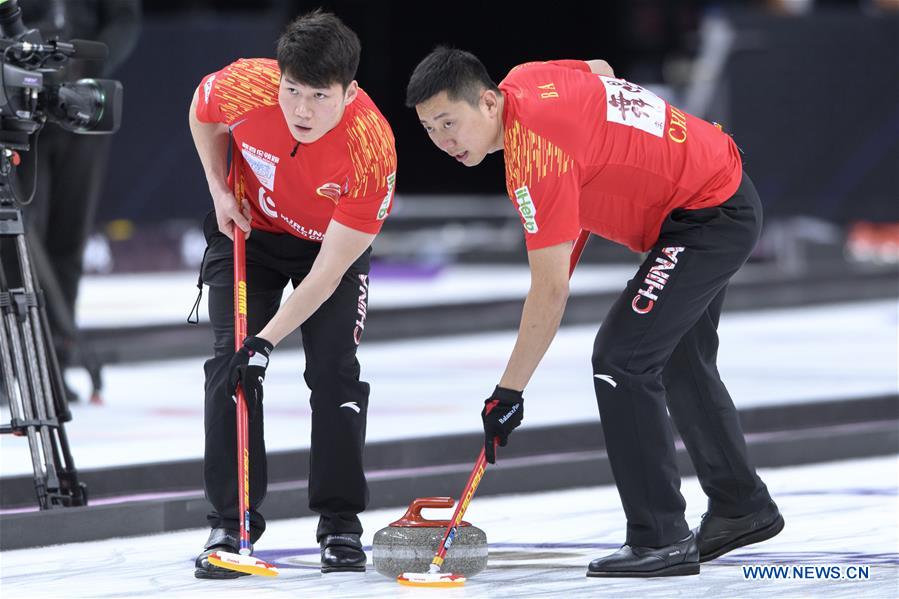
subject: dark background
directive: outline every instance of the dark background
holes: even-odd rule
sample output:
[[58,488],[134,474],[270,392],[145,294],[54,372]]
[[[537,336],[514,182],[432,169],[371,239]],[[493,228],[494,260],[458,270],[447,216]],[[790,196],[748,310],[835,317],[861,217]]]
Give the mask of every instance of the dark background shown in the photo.
[[864,2],[819,2],[804,16],[785,15],[765,3],[634,0],[630,2],[557,2],[531,9],[517,3],[459,2],[443,4],[396,2],[145,1],[142,31],[136,50],[116,74],[125,87],[124,124],[115,138],[105,195],[98,214],[98,224],[123,218],[139,225],[175,219],[198,219],[210,205],[203,174],[187,128],[187,111],[193,90],[202,77],[240,57],[274,56],[275,40],[290,18],[319,6],[337,13],[361,38],[363,50],[358,79],[394,127],[399,158],[398,195],[504,194],[502,156],[491,154],[480,168],[463,169],[435,150],[404,102],[406,80],[417,62],[436,45],[444,43],[470,50],[480,57],[498,82],[511,67],[524,61],[557,58],[605,58],[621,76],[646,84],[665,85],[675,105],[690,81],[675,68],[695,56],[699,45],[698,29],[705,15],[726,15],[738,37],[716,91],[708,119],[722,121],[744,151],[747,169],[760,189],[768,217],[808,214],[842,224],[858,219],[899,221],[899,19],[895,13],[867,10]]

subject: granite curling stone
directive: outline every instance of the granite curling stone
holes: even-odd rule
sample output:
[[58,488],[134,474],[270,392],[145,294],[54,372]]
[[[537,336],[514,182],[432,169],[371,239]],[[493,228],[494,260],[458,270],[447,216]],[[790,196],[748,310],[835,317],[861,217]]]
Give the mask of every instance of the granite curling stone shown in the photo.
[[[427,520],[421,514],[422,508],[452,508],[455,502],[451,497],[428,497],[414,499],[403,517],[374,534],[373,549],[373,563],[377,572],[389,578],[395,578],[405,572],[428,572],[429,567],[449,524],[449,520]],[[458,528],[453,542],[447,553],[441,572],[459,574],[469,578],[485,569],[488,561],[487,537],[484,531],[463,520]]]

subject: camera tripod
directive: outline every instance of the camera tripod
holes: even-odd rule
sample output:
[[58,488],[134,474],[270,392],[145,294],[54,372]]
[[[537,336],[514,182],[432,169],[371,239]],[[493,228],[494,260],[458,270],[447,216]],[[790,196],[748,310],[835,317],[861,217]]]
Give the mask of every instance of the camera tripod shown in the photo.
[[9,403],[10,423],[0,426],[0,433],[27,437],[34,476],[35,488],[40,509],[87,505],[87,488],[79,482],[63,424],[72,418],[65,397],[63,377],[53,346],[42,292],[38,286],[26,239],[22,212],[16,201],[11,178],[17,154],[8,147],[0,145],[0,253],[11,252],[17,258],[0,265],[0,373],[2,381],[0,392],[5,392]]

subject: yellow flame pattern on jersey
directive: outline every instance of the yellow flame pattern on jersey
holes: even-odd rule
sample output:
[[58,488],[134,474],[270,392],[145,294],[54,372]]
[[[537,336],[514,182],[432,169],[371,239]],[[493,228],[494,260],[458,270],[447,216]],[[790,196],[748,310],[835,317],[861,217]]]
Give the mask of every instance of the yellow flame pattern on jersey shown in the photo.
[[355,184],[349,192],[349,197],[364,197],[375,193],[387,187],[387,177],[396,170],[397,161],[392,131],[384,119],[376,111],[366,108],[358,111],[352,122],[347,127],[347,139],[353,170],[353,179]]
[[280,75],[277,63],[270,59],[243,59],[222,70],[215,78],[216,93],[219,98],[219,109],[225,122],[231,124],[242,115],[255,108],[277,104]]
[[514,190],[526,185],[531,186],[551,173],[562,175],[568,172],[571,166],[571,157],[550,141],[523,126],[516,120],[511,126],[506,128],[504,135],[504,150],[507,186],[510,196],[514,196]]

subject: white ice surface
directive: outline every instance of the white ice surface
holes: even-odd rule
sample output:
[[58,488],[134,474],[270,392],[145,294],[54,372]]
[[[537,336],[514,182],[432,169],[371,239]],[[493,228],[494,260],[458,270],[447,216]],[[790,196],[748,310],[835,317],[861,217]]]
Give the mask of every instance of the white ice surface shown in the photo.
[[[202,529],[142,537],[0,552],[0,593],[4,598],[37,597],[91,598],[150,597],[189,598],[207,596],[218,599],[255,597],[414,598],[527,597],[647,597],[672,598],[802,597],[893,598],[899,595],[897,539],[897,482],[899,459],[895,456],[827,464],[759,471],[786,519],[785,531],[770,541],[738,550],[702,566],[699,576],[651,579],[589,579],[584,576],[588,561],[617,549],[624,539],[624,518],[614,486],[500,497],[474,497],[465,518],[486,532],[490,548],[488,568],[458,589],[418,589],[403,587],[377,573],[371,565],[365,574],[319,574],[315,539],[315,517],[271,522],[256,548],[258,557],[273,561],[282,571],[276,578],[248,577],[227,581],[194,579],[193,562],[208,533]],[[808,566],[868,566],[868,580],[744,580],[742,565],[776,565]],[[363,513],[364,543],[370,545],[375,532],[402,514],[404,506]],[[698,524],[705,500],[695,478],[683,480],[688,522]],[[431,518],[448,516],[449,510],[427,514]]]
[[[81,286],[76,310],[79,325],[83,327],[124,327],[178,323],[184,322],[197,296],[197,274],[189,272],[85,276]],[[524,299],[530,282],[527,266],[498,265],[494,266],[460,265],[445,268],[432,277],[401,278],[385,276],[373,276],[370,282],[369,308],[376,309],[502,299]],[[593,266],[585,264],[580,267],[571,284],[572,294],[621,290],[635,272],[638,265]],[[205,300],[201,303],[200,321],[208,321]],[[289,286],[285,291],[285,299],[289,292]]]
[[[899,392],[897,345],[897,304],[891,300],[842,305],[722,315],[720,329],[719,369],[738,408],[786,403],[856,397]],[[515,339],[513,332],[396,342],[362,343],[359,352],[363,378],[372,384],[366,437],[368,442],[476,431],[482,426],[478,412],[499,378]],[[203,453],[203,358],[105,367],[105,406],[74,404],[74,419],[66,427],[78,469],[201,457]],[[596,325],[561,329],[526,392],[526,427],[597,420],[590,357]],[[309,447],[310,432],[309,392],[302,379],[303,353],[280,346],[272,358],[265,382],[266,443],[269,451]],[[32,472],[25,438],[0,436],[0,476]],[[86,395],[89,383],[83,372],[71,372],[70,381]]]

